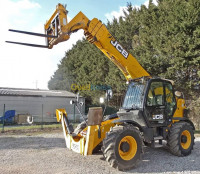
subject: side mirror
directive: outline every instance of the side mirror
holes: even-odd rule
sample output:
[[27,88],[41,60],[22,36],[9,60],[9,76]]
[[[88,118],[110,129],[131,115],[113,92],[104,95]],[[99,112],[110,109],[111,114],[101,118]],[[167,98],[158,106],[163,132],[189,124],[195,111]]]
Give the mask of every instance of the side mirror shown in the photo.
[[79,102],[79,94],[78,92],[76,98],[77,102]]
[[70,104],[72,105],[76,103],[78,103],[79,99],[79,93],[76,94],[78,95],[74,98],[77,100],[70,100]]
[[80,106],[83,106],[84,104],[84,102],[79,102]]
[[70,104],[72,105],[76,102],[74,100],[70,100]]
[[70,100],[70,104],[72,105],[75,104],[79,104],[81,106],[85,105],[84,104],[84,102],[82,101],[79,102],[80,97],[79,96],[79,92],[76,97],[76,100]]
[[108,89],[106,92],[106,99],[109,100],[113,97],[113,93],[112,89]]

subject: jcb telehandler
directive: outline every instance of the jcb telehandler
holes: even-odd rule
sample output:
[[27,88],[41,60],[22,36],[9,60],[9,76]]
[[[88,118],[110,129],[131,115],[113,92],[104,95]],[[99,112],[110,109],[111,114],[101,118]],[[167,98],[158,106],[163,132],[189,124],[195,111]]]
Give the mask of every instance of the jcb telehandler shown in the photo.
[[[78,30],[83,29],[87,40],[98,47],[122,72],[129,83],[122,107],[116,114],[103,118],[102,115],[102,108],[89,108],[88,120],[78,126],[74,132],[68,121],[66,109],[56,109],[57,120],[61,122],[63,129],[66,142],[66,146],[76,152],[86,155],[92,154],[95,149],[100,147],[106,160],[111,166],[120,170],[127,170],[134,167],[140,161],[143,150],[143,144],[153,147],[162,147],[165,140],[172,154],[178,156],[186,156],[190,154],[193,148],[194,142],[194,125],[187,117],[187,111],[182,93],[178,92],[174,92],[173,85],[173,81],[160,78],[153,78],[138,62],[110,33],[100,20],[95,18],[90,21],[81,11],[69,22],[67,22],[67,11],[63,5],[58,4],[55,11],[49,20],[45,23],[45,34],[34,33],[16,30],[9,31],[17,32],[39,36],[46,37],[46,46],[7,41],[6,42],[51,49],[55,45],[63,41],[67,41],[72,33]],[[72,101],[76,106],[80,103],[77,101]]]

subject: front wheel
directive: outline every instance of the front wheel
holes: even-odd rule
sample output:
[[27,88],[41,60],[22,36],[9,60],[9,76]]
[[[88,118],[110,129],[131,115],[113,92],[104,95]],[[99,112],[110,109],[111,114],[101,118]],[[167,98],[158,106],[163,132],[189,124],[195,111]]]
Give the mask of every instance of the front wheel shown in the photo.
[[168,138],[168,145],[171,153],[177,156],[186,156],[190,154],[193,148],[194,142],[194,131],[192,127],[189,123],[185,122],[177,122],[179,123],[175,123],[171,126]]
[[112,167],[117,168],[120,170],[128,170],[136,166],[141,159],[142,149],[142,141],[139,130],[131,125],[125,125],[121,126],[117,126],[113,127],[111,131],[107,133],[107,137],[103,140],[103,144],[102,148],[103,154],[106,159],[106,160]]

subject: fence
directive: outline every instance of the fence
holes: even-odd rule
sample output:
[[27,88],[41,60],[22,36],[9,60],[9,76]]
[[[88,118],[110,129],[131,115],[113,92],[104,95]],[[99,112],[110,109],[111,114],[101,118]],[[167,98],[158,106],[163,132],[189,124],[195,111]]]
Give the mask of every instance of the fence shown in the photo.
[[[0,118],[1,132],[4,132],[4,128],[7,127],[16,127],[33,125],[41,125],[41,129],[43,129],[43,126],[47,124],[57,124],[57,121],[55,113],[55,109],[60,108],[65,108],[68,113],[68,117],[69,121],[74,123],[78,123],[82,121],[82,118],[73,105],[65,105],[65,107],[61,107],[54,105],[50,103],[32,102],[31,105],[28,103],[23,102],[21,103],[14,103],[0,104]],[[80,108],[81,111],[84,111],[84,109]]]

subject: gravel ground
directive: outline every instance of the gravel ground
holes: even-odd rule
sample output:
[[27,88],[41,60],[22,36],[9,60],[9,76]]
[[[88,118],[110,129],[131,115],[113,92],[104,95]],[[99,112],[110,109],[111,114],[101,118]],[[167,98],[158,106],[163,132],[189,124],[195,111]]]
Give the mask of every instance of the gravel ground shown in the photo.
[[145,173],[160,173],[158,174],[165,173],[171,174],[174,173],[184,173],[186,174],[191,173],[200,174],[200,137],[196,137],[195,141],[195,145],[192,154],[186,157],[177,157],[170,154],[165,148],[153,149],[145,147],[143,157],[143,159],[137,168],[127,172],[121,172],[114,169],[109,166],[106,161],[104,161],[101,153],[94,155],[86,157],[71,151],[65,148],[65,144],[62,132],[53,132],[51,133],[43,133],[20,135],[4,135],[0,134],[0,173],[3,174],[63,174],[92,174],[97,173],[101,174],[114,173],[140,173],[138,174]]

